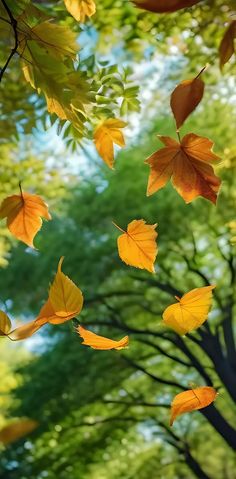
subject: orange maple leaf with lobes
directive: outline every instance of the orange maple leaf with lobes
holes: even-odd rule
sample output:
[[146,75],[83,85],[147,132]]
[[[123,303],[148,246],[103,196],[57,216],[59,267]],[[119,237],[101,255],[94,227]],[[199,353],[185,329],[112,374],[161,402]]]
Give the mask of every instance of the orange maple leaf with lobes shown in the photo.
[[197,197],[201,196],[211,201],[215,204],[221,181],[215,174],[211,163],[219,162],[220,158],[211,151],[213,142],[207,138],[190,133],[184,136],[180,143],[173,139],[167,136],[159,136],[160,141],[164,142],[165,147],[152,154],[145,162],[151,167],[147,190],[147,196],[151,195],[163,187],[171,178],[174,187],[188,204]]

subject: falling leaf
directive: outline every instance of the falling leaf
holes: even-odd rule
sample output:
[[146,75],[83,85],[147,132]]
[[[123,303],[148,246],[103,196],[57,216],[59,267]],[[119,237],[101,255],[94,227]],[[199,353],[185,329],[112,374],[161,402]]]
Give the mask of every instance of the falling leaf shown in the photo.
[[54,280],[50,288],[49,293],[49,299],[42,308],[36,321],[38,322],[47,320],[49,323],[56,324],[60,324],[66,321],[71,319],[79,314],[82,308],[83,304],[83,296],[81,291],[72,281],[72,280],[61,271],[61,266],[64,258],[61,258],[58,265],[58,269]]
[[166,184],[172,177],[172,182],[174,187],[188,204],[198,196],[202,196],[215,204],[221,181],[214,173],[211,163],[219,162],[220,158],[212,152],[213,142],[207,138],[190,133],[184,136],[180,143],[170,137],[164,136],[159,136],[160,141],[164,143],[165,147],[152,154],[145,162],[150,166],[151,170],[148,182],[147,192],[147,196],[151,195],[166,185]]
[[184,335],[201,326],[207,318],[212,302],[212,290],[216,287],[213,285],[200,288],[196,288],[185,294],[180,298],[176,297],[178,302],[167,307],[163,314],[163,320],[165,324],[170,327],[180,335]]
[[123,234],[118,237],[117,242],[119,255],[122,260],[127,264],[141,269],[145,269],[150,272],[155,272],[154,265],[158,250],[157,248],[156,239],[158,235],[156,231],[157,224],[151,225],[147,225],[145,221],[142,219],[140,220],[133,220],[128,226],[126,231],[122,230],[120,227],[113,223]]
[[78,334],[82,337],[84,341],[81,343],[94,349],[105,350],[109,350],[114,349],[119,350],[123,349],[127,347],[129,343],[129,339],[127,335],[119,341],[112,340],[102,336],[96,334],[88,330],[81,326],[78,326],[77,330]]
[[41,321],[33,320],[18,327],[8,333],[8,337],[13,341],[17,341],[26,339],[30,337],[36,332],[45,324],[48,322],[45,318],[44,321],[42,319]]
[[154,12],[161,13],[173,12],[181,9],[190,7],[200,2],[200,0],[132,0],[135,5],[140,8],[150,11]]
[[113,168],[114,160],[114,144],[115,144],[121,147],[125,146],[125,142],[123,134],[120,129],[125,127],[128,124],[121,120],[112,118],[106,120],[96,128],[94,135],[94,140],[96,148],[99,154],[107,165],[111,168]]
[[176,417],[185,413],[204,408],[210,405],[215,399],[217,395],[216,391],[213,387],[209,387],[201,387],[185,391],[176,395],[171,404],[171,412],[170,425],[172,426],[173,422],[175,421]]
[[41,228],[42,224],[42,217],[48,220],[51,219],[46,203],[42,200],[40,196],[27,193],[21,191],[21,195],[13,195],[4,199],[0,207],[0,218],[7,218],[7,225],[10,231],[15,237],[34,249],[33,241],[35,236]]
[[219,50],[220,60],[220,68],[222,69],[225,63],[227,63],[235,51],[235,47],[234,42],[236,38],[236,20],[235,20],[230,23],[230,24],[225,33],[220,44]]
[[11,322],[8,316],[5,312],[1,311],[0,312],[0,336],[5,336],[10,332],[11,328]]
[[6,445],[10,444],[28,435],[34,430],[38,427],[39,423],[31,419],[22,419],[15,421],[7,426],[0,430],[0,442]]
[[205,68],[198,74],[197,77],[191,80],[186,80],[181,82],[174,90],[172,94],[170,103],[173,114],[175,118],[177,130],[181,127],[186,119],[195,109],[200,102],[203,96],[204,90],[204,82],[198,77],[203,72]]
[[65,5],[68,11],[75,19],[76,20],[83,23],[85,22],[86,16],[91,17],[96,11],[96,6],[94,1],[92,0],[64,0]]

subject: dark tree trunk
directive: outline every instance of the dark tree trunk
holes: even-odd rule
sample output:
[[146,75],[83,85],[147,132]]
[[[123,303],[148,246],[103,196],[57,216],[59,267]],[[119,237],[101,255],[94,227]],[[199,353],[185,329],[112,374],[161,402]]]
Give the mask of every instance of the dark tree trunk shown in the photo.
[[224,439],[229,446],[235,451],[236,451],[236,431],[224,418],[215,407],[213,404],[203,409],[202,408],[201,412],[204,416],[214,428]]
[[187,451],[185,454],[185,459],[186,463],[188,466],[192,471],[197,478],[202,479],[213,479],[205,473],[202,469],[199,463],[195,460],[190,451]]

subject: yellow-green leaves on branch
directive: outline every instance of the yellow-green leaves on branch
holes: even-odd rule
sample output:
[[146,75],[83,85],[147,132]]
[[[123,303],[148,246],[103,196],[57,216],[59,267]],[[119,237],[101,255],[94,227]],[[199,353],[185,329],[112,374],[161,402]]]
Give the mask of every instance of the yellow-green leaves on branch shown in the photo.
[[171,178],[174,187],[186,202],[189,203],[199,196],[202,196],[215,204],[217,199],[217,194],[220,188],[221,180],[215,174],[211,164],[219,162],[220,158],[212,152],[213,142],[207,138],[190,133],[184,136],[184,138],[179,142],[167,136],[159,136],[160,141],[166,146],[151,155],[146,161],[151,169],[148,182],[147,195],[151,195],[166,185]]
[[96,5],[94,1],[95,0],[64,0],[65,5],[68,11],[75,19],[76,20],[83,23],[85,22],[86,17],[91,17],[96,11]]
[[[66,26],[58,25],[48,21],[40,23],[31,29],[30,30],[30,35],[31,41],[33,40],[41,47],[51,56],[59,60],[63,60],[67,58],[75,59],[76,55],[78,51],[78,44],[76,41],[76,34],[70,29]],[[28,41],[26,37],[25,42],[26,46]]]
[[96,148],[99,154],[107,165],[111,168],[113,168],[114,160],[114,144],[115,144],[121,147],[125,147],[125,142],[123,134],[120,130],[128,125],[122,120],[111,118],[106,120],[101,124],[97,127],[94,133],[94,140]]
[[171,404],[171,414],[170,423],[171,427],[177,416],[196,410],[204,408],[210,405],[216,398],[217,394],[216,390],[212,387],[204,386],[206,387],[200,387],[195,389],[187,390],[181,393],[177,394]]
[[201,73],[206,69],[204,68],[198,75],[197,77],[191,80],[187,80],[183,81],[176,87],[172,93],[170,103],[171,107],[176,123],[177,130],[179,129],[187,118],[195,109],[200,102],[203,96],[204,90],[204,82],[199,77]]
[[6,445],[10,444],[28,435],[38,427],[39,423],[31,419],[30,419],[24,418],[26,419],[21,419],[13,422],[2,429],[0,431],[0,443],[2,443]]
[[94,349],[105,350],[113,350],[111,349],[119,350],[123,349],[127,347],[129,343],[129,339],[127,335],[120,340],[116,341],[117,340],[112,340],[102,336],[96,334],[88,330],[81,326],[78,326],[77,330],[78,334],[82,337],[83,341],[82,344],[89,346]]
[[222,69],[223,67],[229,60],[235,52],[235,42],[234,44],[236,37],[236,20],[235,20],[230,23],[230,24],[226,31],[220,44],[219,50],[220,60],[220,68]]
[[49,220],[51,219],[47,205],[40,196],[27,193],[21,191],[20,195],[13,195],[4,199],[0,207],[0,218],[7,218],[7,226],[10,231],[15,237],[34,249],[33,241],[35,236],[41,228],[42,224],[42,218]]
[[136,267],[136,268],[145,269],[150,272],[155,272],[154,265],[158,250],[157,248],[156,239],[158,235],[156,231],[157,224],[149,225],[142,219],[140,220],[134,220],[128,224],[127,231],[122,230],[120,227],[113,223],[123,234],[118,237],[117,242],[119,255],[122,261],[123,261],[128,265]]
[[140,8],[150,11],[159,13],[163,13],[174,12],[181,9],[186,8],[187,8],[196,4],[201,0],[132,0],[135,5]]
[[180,298],[176,297],[178,302],[167,307],[163,314],[163,323],[171,328],[180,335],[184,335],[200,327],[206,320],[212,304],[212,291],[215,287],[214,285],[194,289],[184,295]]

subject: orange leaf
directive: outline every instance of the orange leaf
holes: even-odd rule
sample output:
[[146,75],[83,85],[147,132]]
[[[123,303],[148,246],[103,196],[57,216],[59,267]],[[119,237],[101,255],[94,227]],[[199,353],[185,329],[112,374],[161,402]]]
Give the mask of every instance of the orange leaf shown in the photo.
[[214,173],[211,163],[217,162],[221,159],[211,151],[213,142],[207,138],[190,133],[184,136],[180,143],[169,137],[163,136],[159,136],[161,142],[164,143],[165,147],[152,154],[145,162],[151,167],[147,190],[147,196],[151,195],[163,187],[172,177],[172,182],[174,187],[187,203],[193,201],[196,197],[201,196],[211,201],[215,204],[221,181]]
[[234,41],[236,38],[236,20],[235,20],[230,23],[230,24],[225,33],[220,44],[219,50],[220,60],[220,68],[222,69],[225,63],[227,63],[235,51]]
[[29,338],[30,337],[36,332],[45,324],[48,322],[46,320],[39,322],[38,323],[36,319],[22,325],[8,333],[8,337],[13,341],[17,341]]
[[42,308],[36,321],[39,322],[45,319],[50,323],[55,324],[60,324],[66,321],[71,319],[79,314],[82,308],[83,304],[83,296],[81,291],[61,270],[61,266],[64,258],[62,257],[59,262],[57,272],[54,280],[50,288],[49,293],[49,298],[45,304]]
[[156,239],[158,235],[156,231],[157,224],[151,225],[147,225],[145,221],[143,219],[139,220],[133,220],[128,226],[126,232],[114,223],[115,226],[123,232],[123,234],[119,236],[117,242],[119,255],[122,261],[129,265],[152,272],[155,272],[154,265],[158,250],[157,248]]
[[187,80],[183,81],[176,87],[172,93],[170,103],[173,114],[175,118],[177,130],[181,127],[186,119],[195,109],[200,102],[203,96],[204,90],[204,82],[198,77],[203,72],[205,68],[198,74],[197,77],[191,80]]
[[200,2],[200,0],[133,0],[133,2],[137,7],[150,11],[160,13],[172,12],[185,8],[187,8]]
[[46,203],[42,200],[40,196],[22,192],[20,195],[13,195],[4,199],[0,207],[0,218],[7,218],[7,225],[10,231],[15,237],[34,249],[33,241],[35,236],[42,226],[42,217],[48,220],[51,219]]
[[125,146],[125,142],[123,134],[120,129],[125,127],[128,124],[121,120],[112,118],[106,120],[100,125],[96,129],[94,135],[94,140],[96,148],[99,154],[107,165],[111,168],[113,168],[114,160],[114,148],[113,143],[121,147]]
[[170,425],[172,426],[173,422],[175,421],[176,417],[185,413],[204,408],[210,405],[215,399],[217,395],[216,390],[212,387],[199,387],[199,388],[188,390],[183,392],[176,395],[171,404],[171,412]]
[[123,349],[127,347],[129,343],[129,339],[127,335],[119,341],[112,340],[102,336],[96,334],[88,330],[81,326],[80,325],[77,329],[78,334],[81,336],[84,341],[81,343],[94,349],[105,350],[109,350],[114,349],[118,350]]
[[3,444],[7,445],[16,441],[29,434],[38,427],[39,423],[31,419],[22,419],[12,423],[0,430],[0,440]]
[[4,312],[0,310],[0,336],[4,336],[8,335],[9,332],[11,328],[11,322],[7,314]]
[[166,308],[163,314],[163,320],[166,325],[170,327],[180,335],[184,335],[199,327],[204,323],[207,318],[211,306],[212,300],[212,291],[215,287],[214,285],[194,289],[189,292],[185,294],[180,298],[175,297],[178,299],[178,303],[173,304]]

